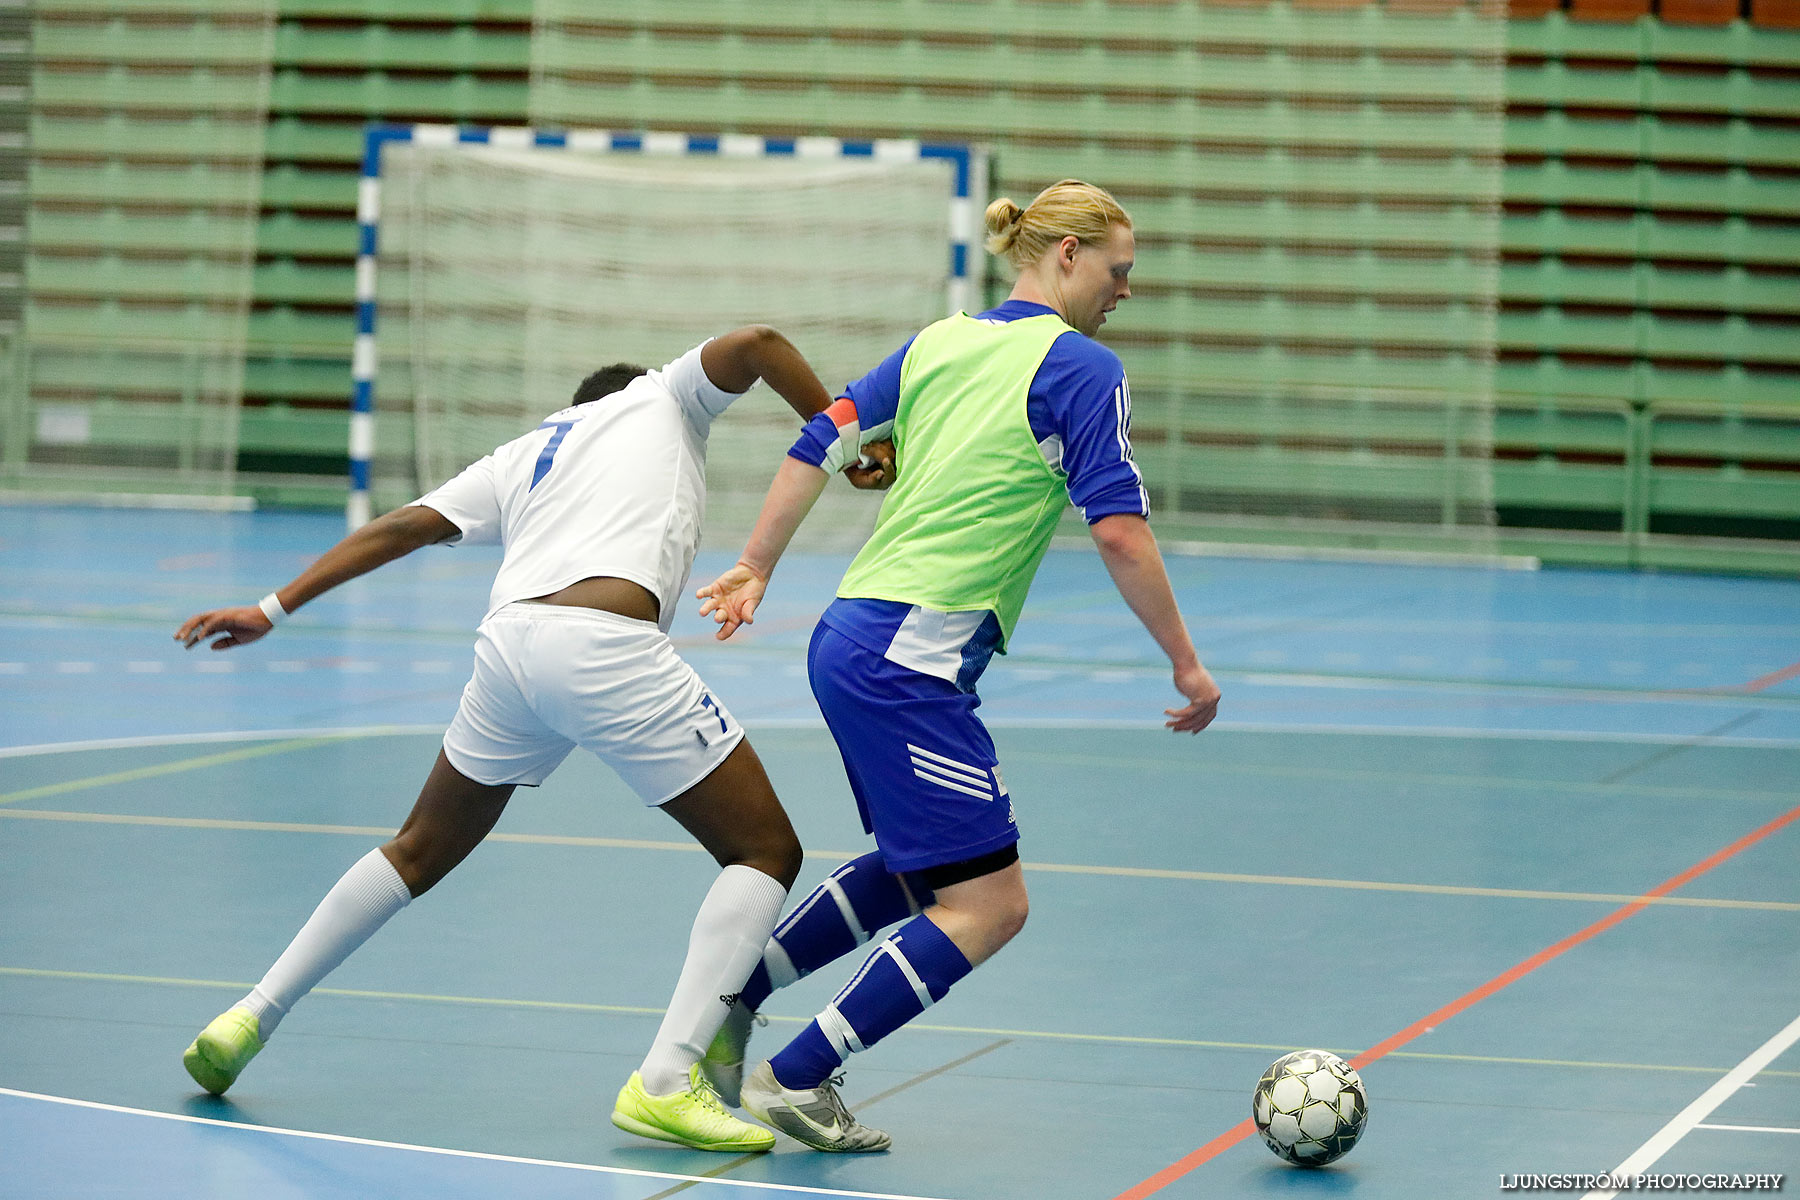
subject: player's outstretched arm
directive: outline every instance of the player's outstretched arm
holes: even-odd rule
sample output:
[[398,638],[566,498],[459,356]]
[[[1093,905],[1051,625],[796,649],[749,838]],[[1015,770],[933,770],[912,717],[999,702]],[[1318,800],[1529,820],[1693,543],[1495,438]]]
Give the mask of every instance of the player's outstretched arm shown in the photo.
[[[334,587],[419,548],[458,535],[459,527],[432,508],[411,504],[381,516],[344,538],[274,595],[283,610],[289,613]],[[273,629],[273,623],[258,604],[215,609],[190,617],[173,635],[188,648],[212,637],[211,649],[222,650],[256,641]]]
[[1211,723],[1216,714],[1221,692],[1204,666],[1200,663],[1174,598],[1161,555],[1146,519],[1134,514],[1111,514],[1093,523],[1089,530],[1121,595],[1172,662],[1175,688],[1190,702],[1183,708],[1165,710],[1166,726],[1174,731],[1197,733]]
[[709,340],[701,350],[701,366],[710,380],[720,388],[737,394],[746,391],[759,380],[766,381],[804,421],[827,409],[833,398],[798,349],[782,333],[767,325],[749,325]]
[[730,637],[741,625],[753,623],[754,613],[764,594],[770,576],[796,530],[817,501],[829,477],[823,469],[788,456],[782,462],[745,549],[735,566],[695,593],[702,600],[701,615],[711,615],[719,627],[715,635],[720,641]]

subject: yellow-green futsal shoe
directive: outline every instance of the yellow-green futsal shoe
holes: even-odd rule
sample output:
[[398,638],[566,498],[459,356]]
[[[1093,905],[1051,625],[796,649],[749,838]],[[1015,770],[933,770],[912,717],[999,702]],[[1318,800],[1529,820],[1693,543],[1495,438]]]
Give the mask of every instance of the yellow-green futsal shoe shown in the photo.
[[773,1149],[775,1138],[771,1131],[738,1119],[727,1111],[697,1063],[690,1070],[690,1087],[667,1096],[652,1096],[646,1091],[640,1073],[634,1071],[619,1093],[611,1119],[614,1126],[636,1135],[701,1150],[727,1152],[758,1152]]
[[221,1095],[232,1085],[245,1067],[263,1047],[258,1018],[247,1009],[234,1007],[212,1020],[183,1054],[183,1062],[188,1072],[201,1087],[213,1095]]

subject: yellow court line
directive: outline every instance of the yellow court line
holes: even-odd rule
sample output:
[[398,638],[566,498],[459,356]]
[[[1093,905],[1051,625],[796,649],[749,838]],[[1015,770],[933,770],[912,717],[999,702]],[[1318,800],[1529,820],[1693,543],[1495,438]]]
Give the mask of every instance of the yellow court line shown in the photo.
[[[1706,801],[1757,801],[1786,796],[1786,791],[1674,787],[1631,784],[1627,785],[1508,776],[1471,775],[1361,770],[1336,767],[1300,767],[1271,764],[1218,762],[1206,764],[1206,772],[1240,774],[1308,780],[1373,782],[1390,786],[1409,785],[1435,787],[1524,789],[1581,796],[1598,795],[1616,796],[1625,791],[1637,796]],[[1119,767],[1118,758],[1058,751],[1008,749],[1008,757],[1079,766]],[[1131,767],[1191,773],[1195,768],[1192,759],[1143,756],[1132,758]],[[1694,748],[1705,748],[1704,741],[1697,740]]]
[[0,794],[0,805],[28,799],[37,799],[114,784],[129,782],[340,742],[340,737],[306,737],[172,761],[165,763],[9,792]]
[[[1800,912],[1800,902],[1729,899],[1667,895],[1647,899],[1631,895],[1269,875],[1083,864],[1025,863],[1028,872],[1183,881],[1545,901],[1611,904],[1642,902],[1660,906],[1787,912]],[[44,810],[0,809],[0,818],[62,822],[280,833],[389,837],[395,831],[389,826],[360,826]],[[694,842],[501,832],[488,835],[487,841],[513,844],[702,853],[704,849]],[[817,849],[804,852],[807,858],[840,863],[858,856],[854,851]]]
[[[1162,1037],[930,1024],[910,1021],[905,1028],[910,1031],[1067,1042],[1284,1053],[1296,1048],[1285,1044],[1246,1043]],[[496,997],[485,997],[317,987],[312,994],[360,999],[393,1000],[450,1005],[662,1017],[662,1008]],[[1386,1057],[1448,1062],[1603,1070],[1653,1071],[1720,1075],[1727,1069],[1706,1066],[1395,1051]],[[0,966],[0,976],[65,981],[135,984],[246,991],[253,985],[245,982]],[[803,1026],[811,1019],[806,1017],[770,1016],[769,1021]],[[1761,1075],[1800,1079],[1800,1071],[1764,1070]]]
[[[472,1006],[601,1013],[624,1015],[662,1016],[666,1010],[660,1008],[507,998],[498,998],[322,987],[313,988],[310,994],[362,999],[395,1000]],[[86,982],[121,983],[247,991],[254,985],[245,982],[26,968],[0,966],[0,976]]]
[[[1439,1061],[1504,1065],[1561,1067],[1591,1069],[1683,1072],[1716,1075],[1723,1075],[1727,1069],[1701,1066],[1684,1066],[1622,1062],[1554,1059],[1399,1051],[1395,1051],[1384,1057]],[[1766,1070],[1760,1075],[1800,1078],[1800,1071]]]
[[1800,910],[1800,902],[1720,899],[1716,898],[1664,896],[1645,898],[1637,895],[1497,888],[1379,881],[1192,871],[1188,870],[1037,863],[1027,863],[1025,870],[1046,872],[1264,885],[1308,887],[1439,895],[1617,904],[1642,902],[1654,905],[1792,912]]
[[[395,826],[367,826],[186,817],[49,810],[26,810],[0,809],[0,818],[60,822],[276,833],[291,833],[389,838],[395,834]],[[563,835],[544,835],[498,832],[487,835],[486,842],[691,852],[705,852],[698,843]],[[838,862],[856,855],[846,854],[835,857]],[[815,852],[822,857],[834,857],[830,852]]]

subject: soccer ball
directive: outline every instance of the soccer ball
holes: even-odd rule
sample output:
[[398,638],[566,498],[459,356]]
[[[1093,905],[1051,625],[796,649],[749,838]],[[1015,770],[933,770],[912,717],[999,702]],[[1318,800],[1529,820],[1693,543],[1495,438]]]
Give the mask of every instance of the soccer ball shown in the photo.
[[1252,1114],[1256,1129],[1273,1152],[1290,1163],[1303,1166],[1320,1166],[1340,1158],[1350,1150],[1363,1132],[1367,1116],[1367,1098],[1360,1076],[1346,1061],[1330,1053],[1318,1050],[1303,1050],[1280,1057],[1264,1071],[1253,1093]]

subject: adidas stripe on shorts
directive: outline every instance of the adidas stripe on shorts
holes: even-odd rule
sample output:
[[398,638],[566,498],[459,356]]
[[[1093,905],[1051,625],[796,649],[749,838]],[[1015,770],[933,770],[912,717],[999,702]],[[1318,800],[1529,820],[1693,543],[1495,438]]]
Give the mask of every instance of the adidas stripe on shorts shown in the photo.
[[900,873],[969,860],[1010,846],[1018,840],[1017,824],[990,735],[975,714],[980,699],[949,682],[896,664],[823,623],[815,627],[807,663],[813,691],[840,751],[866,830],[873,833],[890,871]]

